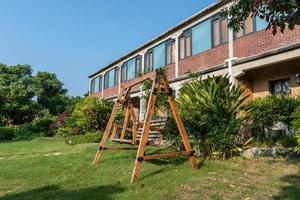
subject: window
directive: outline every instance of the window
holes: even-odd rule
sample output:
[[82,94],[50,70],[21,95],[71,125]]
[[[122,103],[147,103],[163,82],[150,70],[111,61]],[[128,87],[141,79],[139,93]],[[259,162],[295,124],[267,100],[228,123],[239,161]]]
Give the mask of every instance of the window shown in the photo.
[[119,80],[118,82],[118,71],[119,71],[117,67],[107,72],[106,73],[104,76],[104,88],[109,88],[114,86],[118,84]]
[[124,63],[123,64],[121,68],[121,81],[124,82],[124,81],[134,79],[138,74],[141,70],[141,56],[137,56],[129,60]]
[[214,47],[224,43],[228,42],[228,23],[226,18],[223,18],[223,19],[219,16],[215,16],[212,20],[212,29],[213,39],[212,37],[213,45]]
[[235,38],[238,38],[247,34],[258,31],[265,29],[268,25],[268,24],[264,19],[260,19],[258,16],[254,17],[250,15],[248,17],[244,23],[244,28],[235,33]]
[[90,91],[91,94],[95,93],[95,79],[92,79],[91,81],[91,85],[90,88],[91,86]]
[[270,84],[270,91],[272,95],[286,95],[291,93],[291,90],[290,79],[281,79],[283,80],[279,80],[271,81]]
[[211,20],[207,20],[193,27],[191,31],[192,37],[192,55],[198,54],[211,48],[212,44],[211,43]]
[[180,50],[179,55],[180,59],[183,59],[188,57],[191,56],[191,38],[190,31],[191,33],[190,29],[186,31],[185,31],[181,37],[179,39],[179,52]]
[[153,49],[150,49],[145,55],[145,59],[144,63],[145,61],[144,65],[146,73],[148,71],[152,71],[153,67]]
[[253,18],[250,14],[246,20],[245,20],[244,24],[244,28],[241,28],[238,33],[237,31],[235,34],[235,38],[238,38],[243,36],[252,32],[254,32],[253,24],[254,22],[253,23]]
[[127,62],[127,79],[125,80],[130,80],[134,78],[135,78],[135,74],[136,64],[135,58],[133,59],[132,59],[128,61]]
[[167,40],[167,41],[160,44],[149,50],[148,51],[145,55],[145,70],[147,71],[151,71],[154,69],[160,68],[175,62],[175,52],[176,54],[175,45],[175,41],[173,40]]
[[166,63],[167,65],[175,62],[175,55],[176,51],[175,46],[175,40],[170,40],[166,42]]
[[165,42],[153,48],[153,69],[155,69],[163,67],[166,65],[166,44]]
[[99,81],[98,82],[99,84],[98,91],[102,91],[102,76],[99,76]]
[[268,24],[265,20],[260,18],[257,16],[255,18],[255,27],[256,31],[259,31],[267,28]]

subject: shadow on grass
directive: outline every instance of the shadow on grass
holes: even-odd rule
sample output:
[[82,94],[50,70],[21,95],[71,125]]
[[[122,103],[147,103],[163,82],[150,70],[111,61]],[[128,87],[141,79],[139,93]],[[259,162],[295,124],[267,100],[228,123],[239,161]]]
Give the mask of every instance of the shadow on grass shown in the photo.
[[74,200],[91,199],[103,199],[108,200],[115,199],[114,194],[123,192],[125,189],[116,184],[117,185],[109,185],[87,188],[86,188],[75,190],[62,190],[59,186],[55,185],[52,185],[43,187],[36,189],[15,194],[10,194],[0,198],[0,200],[56,200],[63,200],[70,199]]
[[274,199],[279,200],[285,199],[294,200],[299,200],[300,198],[300,175],[296,174],[292,175],[290,175],[282,177],[281,180],[289,184],[288,186],[285,186],[281,188],[281,193],[280,191],[279,195],[275,196]]

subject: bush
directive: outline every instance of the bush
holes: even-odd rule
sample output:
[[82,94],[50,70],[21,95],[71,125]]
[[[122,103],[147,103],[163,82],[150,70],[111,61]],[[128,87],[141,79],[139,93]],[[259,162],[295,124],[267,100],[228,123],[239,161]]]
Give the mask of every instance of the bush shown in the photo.
[[259,137],[269,138],[270,136],[272,127],[278,122],[282,122],[287,125],[290,132],[293,132],[291,124],[293,119],[292,114],[300,104],[300,97],[295,98],[287,96],[269,96],[264,98],[258,98],[250,102],[247,108],[251,116],[250,120],[250,124],[253,130],[254,136]]
[[40,132],[41,128],[37,126],[32,123],[29,123],[27,124],[15,126],[5,127],[0,127],[0,141],[14,141],[31,140],[37,137],[44,136],[45,133],[44,132]]
[[14,137],[15,132],[15,128],[12,126],[10,127],[0,127],[0,141],[12,141]]
[[194,74],[190,81],[185,83],[182,88],[178,100],[178,104],[183,118],[184,118],[187,131],[191,136],[198,149],[204,157],[210,157],[213,153],[221,155],[224,158],[230,156],[235,146],[234,142],[238,135],[241,124],[243,120],[242,113],[244,109],[243,104],[246,98],[243,94],[244,90],[241,86],[234,86],[229,82],[229,78],[227,76],[223,77],[209,77],[205,80],[203,80]]
[[97,132],[91,133],[87,133],[84,135],[80,135],[65,137],[65,143],[71,145],[73,145],[85,143],[98,143],[102,139],[103,133],[98,131]]
[[297,137],[294,135],[286,135],[282,136],[279,140],[279,142],[283,147],[288,148],[294,148],[298,145],[297,141]]
[[293,114],[293,118],[294,118],[292,123],[297,133],[296,138],[297,136],[298,141],[297,139],[298,144],[296,148],[296,150],[299,154],[300,152],[300,105],[295,112]]
[[87,132],[94,132],[98,130],[104,131],[107,122],[110,116],[114,103],[111,101],[104,100],[100,100],[94,97],[86,97],[84,100],[77,103],[74,110],[70,116],[65,118],[65,125],[58,129],[58,134],[63,135],[61,136],[81,135]]
[[39,132],[37,132],[38,128],[32,123],[28,123],[23,125],[15,126],[14,138],[13,139],[14,141],[31,140],[35,138],[40,136],[44,136],[43,133]]

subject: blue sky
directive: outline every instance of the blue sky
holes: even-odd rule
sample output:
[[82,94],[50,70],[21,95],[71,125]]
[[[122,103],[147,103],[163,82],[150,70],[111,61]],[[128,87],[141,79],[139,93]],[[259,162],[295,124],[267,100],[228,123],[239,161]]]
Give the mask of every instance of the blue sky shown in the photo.
[[59,78],[65,85],[68,90],[70,95],[83,95],[88,89],[88,75],[98,70],[128,52],[137,47],[205,7],[214,2],[214,0],[0,0],[0,63],[11,65],[20,64],[30,64],[35,72],[40,71],[48,71],[57,74]]

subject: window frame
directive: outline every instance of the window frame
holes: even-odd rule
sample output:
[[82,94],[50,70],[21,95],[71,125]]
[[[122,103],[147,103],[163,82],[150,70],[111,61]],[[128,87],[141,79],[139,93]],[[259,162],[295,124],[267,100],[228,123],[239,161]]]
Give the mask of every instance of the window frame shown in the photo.
[[[142,72],[142,57],[140,54],[136,56],[129,59],[124,62],[123,63],[121,66],[120,75],[121,73],[121,83],[131,80],[137,77],[138,73],[138,72]],[[128,62],[132,60],[135,59],[134,64],[135,62],[134,66],[135,64],[134,68],[135,72],[133,73],[135,73],[134,78],[128,80]],[[139,60],[139,66],[137,66],[137,60]],[[125,74],[125,75],[123,74],[124,72]]]
[[[291,94],[291,78],[289,77],[287,78],[286,78],[274,80],[269,81],[269,91],[271,95],[287,95]],[[290,93],[282,94],[284,93],[276,94],[275,93],[275,84],[280,82],[281,85],[284,81],[285,83],[285,81],[289,81],[290,83]]]
[[[184,56],[182,59],[180,55],[181,49],[182,48],[180,44],[180,40],[178,43],[179,47],[178,48],[178,54],[179,60],[183,60],[187,58],[192,56],[192,31],[191,31],[194,26],[189,28],[184,31],[183,32],[179,37],[179,41],[181,37],[182,38],[185,40],[183,40],[184,46]],[[187,56],[187,49],[186,44],[187,44],[186,40],[187,42],[187,38],[188,34],[190,38],[189,37],[190,43],[190,54],[191,55]],[[197,25],[201,23],[201,22],[197,24]]]
[[[114,87],[120,83],[118,83],[119,81],[118,75],[119,71],[119,67],[117,66],[115,66],[115,67],[107,71],[104,75],[104,87],[102,88],[106,89]],[[114,74],[114,84],[113,86],[109,86],[109,74],[111,71],[115,71],[113,72]]]
[[[224,40],[222,32],[223,26],[222,27],[222,22],[223,20],[227,20],[227,24],[228,23],[228,19],[226,18],[221,17],[220,14],[217,14],[211,17],[211,36],[212,48],[214,48],[220,46],[229,42],[229,40],[227,37],[227,41],[224,42]],[[219,29],[220,43],[218,45],[214,45],[214,29],[213,22],[217,20],[219,24]],[[228,33],[228,28],[227,31]],[[229,38],[229,33],[228,36]]]
[[[173,63],[173,51],[172,46],[173,44],[176,45],[175,43],[175,39],[167,39],[169,40],[165,41],[165,66],[172,64],[176,63],[175,62],[175,59]],[[168,46],[170,46],[170,62],[168,62]],[[176,47],[175,50],[176,52]]]

